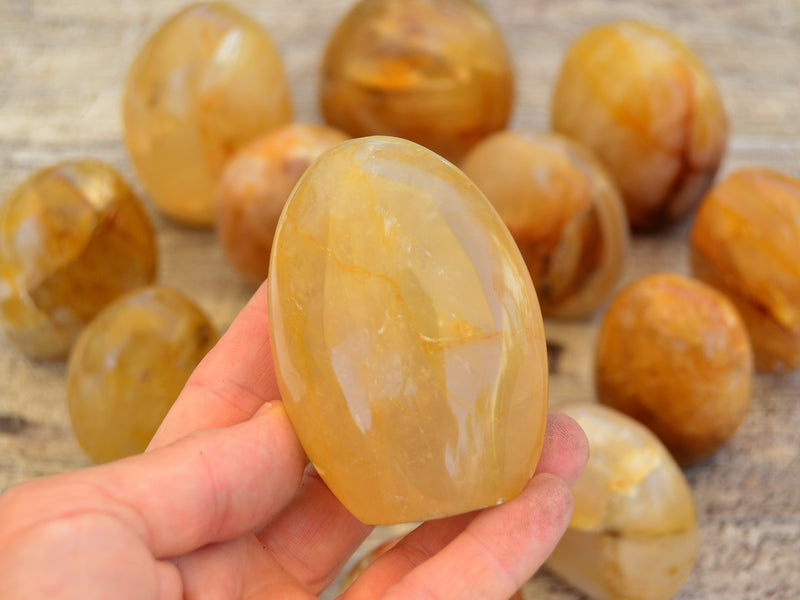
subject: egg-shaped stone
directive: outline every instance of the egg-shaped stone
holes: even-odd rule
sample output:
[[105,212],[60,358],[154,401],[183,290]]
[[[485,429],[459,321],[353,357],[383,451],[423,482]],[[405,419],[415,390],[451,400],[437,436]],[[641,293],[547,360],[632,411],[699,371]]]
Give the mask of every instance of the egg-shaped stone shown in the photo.
[[613,409],[595,404],[579,403],[558,408],[577,421],[586,434],[591,454],[586,468],[573,487],[574,511],[567,531],[546,564],[550,569],[595,600],[667,600],[675,595],[686,581],[694,565],[697,549],[697,520],[693,497],[686,478],[668,451],[654,434],[635,420]]
[[35,359],[57,359],[65,357],[81,331],[103,307],[127,292],[154,282],[157,270],[157,247],[155,230],[141,202],[124,178],[110,165],[100,161],[84,159],[64,161],[35,172],[19,185],[0,206],[0,327],[10,341],[24,354]]
[[144,187],[157,207],[174,219],[190,225],[207,226],[213,224],[213,195],[216,184],[226,163],[236,151],[261,135],[292,121],[292,107],[288,82],[281,57],[269,34],[256,21],[224,2],[200,2],[186,7],[169,18],[144,45],[131,65],[127,76],[122,105],[125,139],[132,163]]
[[273,243],[269,273],[270,329],[279,383],[288,414],[309,457],[332,491],[356,517],[367,523],[384,524],[437,518],[500,503],[519,494],[533,473],[542,447],[547,407],[547,361],[541,313],[529,273],[511,235],[484,196],[462,172],[432,152],[410,141],[388,137],[370,137],[343,142],[320,156],[303,175],[283,211]]
[[512,112],[514,97],[514,78],[511,60],[501,29],[483,7],[473,0],[361,0],[353,5],[332,33],[323,55],[320,84],[320,109],[327,123],[353,136],[388,135],[405,138],[421,144],[457,163],[470,148],[487,135],[504,127]]
[[139,453],[144,450],[195,368],[217,340],[217,332],[206,313],[193,301],[178,290],[163,286],[148,286],[127,294],[109,305],[82,331],[70,355],[67,372],[66,396],[72,430],[78,443],[95,462],[102,463]]

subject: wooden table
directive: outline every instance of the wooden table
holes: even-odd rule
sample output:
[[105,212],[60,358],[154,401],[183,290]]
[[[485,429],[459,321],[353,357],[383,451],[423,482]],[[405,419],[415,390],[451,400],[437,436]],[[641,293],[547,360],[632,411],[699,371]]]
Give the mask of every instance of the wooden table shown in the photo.
[[[698,53],[718,81],[731,118],[732,136],[722,174],[744,164],[765,164],[800,178],[800,0],[686,2],[679,0],[653,2],[573,0],[485,0],[506,34],[517,68],[518,95],[513,128],[546,130],[549,96],[560,59],[569,42],[591,25],[622,18],[644,19],[672,30]],[[163,19],[183,4],[180,0],[0,0],[0,193],[4,198],[30,171],[70,157],[92,156],[112,163],[130,179],[134,177],[121,139],[120,99],[127,66],[148,36]],[[717,455],[686,471],[695,493],[701,525],[700,554],[694,571],[680,599],[800,598],[800,405],[800,372],[783,377],[758,375],[752,407],[742,428]],[[64,402],[64,365],[28,362],[3,339],[0,343],[0,489],[30,478],[89,464],[72,437]],[[242,0],[235,3],[270,29],[287,62],[299,120],[320,121],[316,105],[316,74],[322,46],[333,25],[350,4],[349,0]],[[252,292],[228,266],[212,232],[183,229],[154,215],[160,233],[160,281],[189,293],[224,329]],[[591,370],[596,319],[579,323],[548,323],[548,337],[565,348],[551,380],[551,403],[593,399]],[[635,238],[625,281],[655,270],[686,272],[686,223],[661,236]],[[573,599],[581,597],[543,572],[526,585],[527,598]]]

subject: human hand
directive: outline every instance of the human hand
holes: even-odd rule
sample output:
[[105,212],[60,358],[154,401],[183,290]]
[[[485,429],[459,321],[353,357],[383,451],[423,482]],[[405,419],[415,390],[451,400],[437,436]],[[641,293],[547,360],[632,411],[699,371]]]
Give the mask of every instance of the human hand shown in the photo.
[[[309,465],[280,402],[268,337],[266,284],[261,287],[210,353],[197,368],[144,454],[104,465],[25,482],[0,494],[0,598],[7,600],[38,598],[109,598],[163,600],[178,598],[249,598],[289,600],[315,598],[334,578],[371,529],[350,515]],[[565,415],[550,414],[545,443],[537,471],[520,496],[502,505],[422,524],[369,567],[341,597],[346,600],[385,598],[508,598],[544,562],[568,524],[572,505],[569,489],[585,465],[589,448],[580,427]]]

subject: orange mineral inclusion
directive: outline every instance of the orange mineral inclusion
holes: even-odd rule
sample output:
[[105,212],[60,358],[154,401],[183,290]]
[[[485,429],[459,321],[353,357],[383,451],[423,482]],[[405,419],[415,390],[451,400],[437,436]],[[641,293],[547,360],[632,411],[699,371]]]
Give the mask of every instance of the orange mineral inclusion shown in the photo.
[[519,494],[534,471],[541,450],[547,411],[547,370],[544,332],[538,301],[526,267],[511,236],[482,193],[454,166],[415,143],[391,137],[370,137],[343,142],[321,156],[300,179],[279,221],[270,261],[269,286],[271,335],[281,390],[289,416],[308,455],[329,487],[353,514],[366,523],[385,524],[437,518],[500,503]]

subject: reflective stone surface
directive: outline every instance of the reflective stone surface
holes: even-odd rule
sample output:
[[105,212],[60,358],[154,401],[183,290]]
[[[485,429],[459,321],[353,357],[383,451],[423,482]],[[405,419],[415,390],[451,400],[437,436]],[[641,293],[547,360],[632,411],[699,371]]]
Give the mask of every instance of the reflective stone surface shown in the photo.
[[167,287],[155,286],[136,291],[119,299],[103,310],[81,334],[70,356],[67,381],[67,400],[72,428],[78,443],[95,462],[104,462],[143,452],[195,367],[216,342],[217,336],[215,329],[204,312],[182,293]]
[[564,317],[582,317],[589,314],[607,299],[620,277],[629,244],[628,224],[624,206],[614,183],[605,169],[585,147],[557,134],[503,131],[492,135],[480,142],[467,156],[460,167],[484,193],[497,210],[518,244],[533,279],[543,314]]
[[288,414],[309,457],[333,492],[363,522],[379,524],[429,519],[492,505],[516,496],[533,473],[541,448],[547,408],[547,365],[541,316],[531,279],[512,237],[480,191],[458,169],[422,147],[398,138],[378,137],[348,141],[323,154],[303,175],[281,217],[272,250],[269,282],[271,335],[281,389]]
[[632,226],[641,229],[654,229],[678,220],[692,210],[711,184],[724,154],[728,135],[727,117],[717,88],[709,73],[692,52],[670,33],[645,23],[625,21],[596,27],[586,32],[570,46],[563,61],[552,99],[551,114],[553,128],[582,142],[593,149],[610,170],[621,190]]
[[775,372],[790,371],[800,366],[800,180],[774,171],[758,168],[745,168],[732,173],[703,199],[691,230],[691,266],[694,274],[726,294],[735,304],[744,319],[752,342],[757,369]]
[[95,160],[81,160],[61,163],[34,173],[21,183],[0,206],[0,325],[7,338],[24,353],[33,358],[60,358],[65,356],[80,331],[105,305],[128,290],[151,283],[156,275],[157,248],[154,229],[143,207],[126,182],[110,165]]
[[685,477],[666,449],[648,429],[632,419],[612,409],[594,404],[573,404],[558,408],[578,421],[589,440],[590,456],[586,469],[573,487],[574,511],[568,530],[547,562],[547,567],[595,600],[666,600],[673,597],[684,584],[693,566],[697,550],[697,524],[693,498]]
[[746,329],[735,307],[724,295],[697,280],[675,274],[653,274],[634,281],[615,297],[603,317],[597,339],[595,362],[595,381],[598,400],[635,418],[650,428],[682,464],[707,456],[717,449],[738,429],[750,405],[753,374],[753,357]]
[[280,214],[294,186],[311,162],[327,149],[348,138],[345,134],[333,128],[317,125],[296,123],[267,134],[244,148],[233,157],[224,170],[216,192],[215,205],[215,218],[216,228],[228,259],[238,271],[255,284],[259,284],[267,277],[270,250]]
[[127,147],[138,176],[155,204],[169,216],[190,225],[210,225],[213,220],[213,191],[225,162],[240,148],[262,134],[291,121],[292,111],[288,85],[281,58],[267,32],[257,23],[231,6],[213,2],[194,4],[177,13],[158,29],[140,51],[129,70],[123,100],[123,114]]
[[513,72],[503,36],[494,22],[478,3],[471,0],[361,0],[349,11],[330,38],[323,60],[320,90],[322,111],[326,121],[356,137],[379,134],[398,136],[417,142],[456,163],[484,135],[503,128],[509,117],[513,102]]

